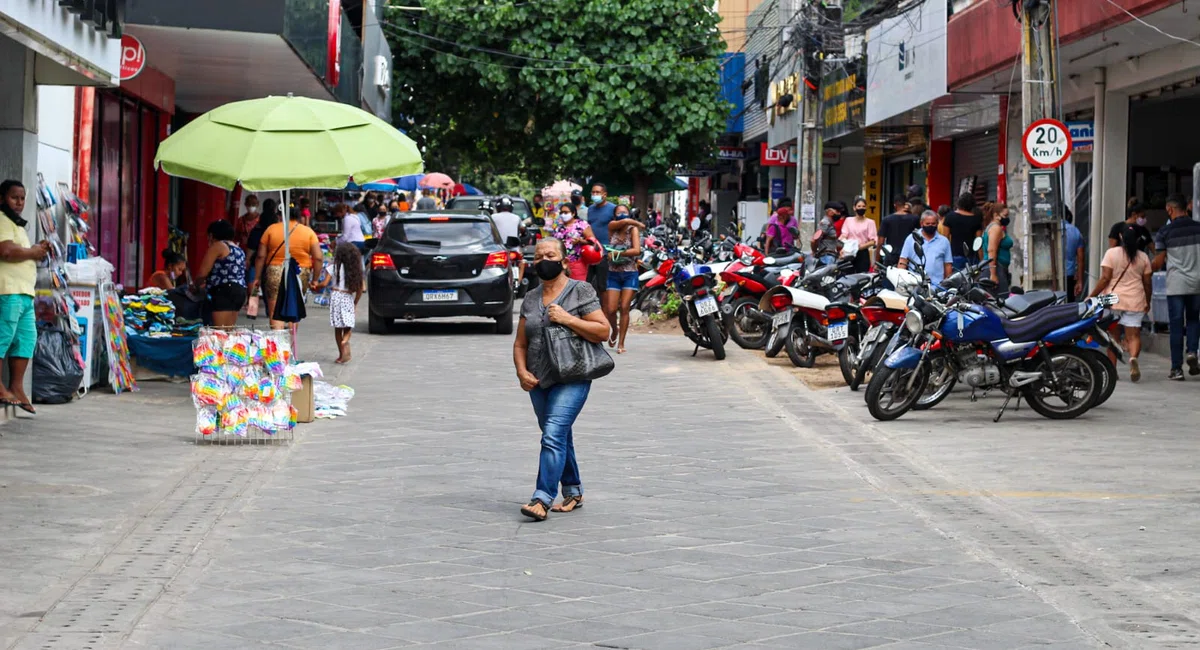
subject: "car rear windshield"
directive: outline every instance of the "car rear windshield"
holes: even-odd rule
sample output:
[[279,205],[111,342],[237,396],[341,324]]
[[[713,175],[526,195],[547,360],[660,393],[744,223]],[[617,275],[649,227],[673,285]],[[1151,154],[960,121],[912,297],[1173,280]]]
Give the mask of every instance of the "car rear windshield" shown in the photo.
[[[472,197],[454,197],[447,205],[447,209],[459,210],[476,211],[480,209],[484,199]],[[532,217],[532,212],[527,202],[522,199],[514,200],[513,213],[524,219]]]
[[436,217],[432,220],[412,219],[399,219],[391,221],[388,231],[389,238],[399,242],[416,245],[445,248],[495,242],[495,236],[491,223],[474,219],[460,219],[444,217]]

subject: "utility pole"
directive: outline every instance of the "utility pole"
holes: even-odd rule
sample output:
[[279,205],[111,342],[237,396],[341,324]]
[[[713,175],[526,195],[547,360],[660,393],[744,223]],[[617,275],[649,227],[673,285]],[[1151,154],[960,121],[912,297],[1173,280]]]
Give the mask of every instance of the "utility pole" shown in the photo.
[[[841,31],[841,0],[830,0],[824,4],[807,0],[801,0],[809,3],[803,10],[809,13],[799,27],[800,75],[804,82],[797,87],[803,93],[800,130],[798,134],[798,150],[796,196],[799,212],[801,243],[810,241],[821,215],[818,209],[818,198],[820,194],[823,153],[823,107],[822,84],[824,70],[823,61],[829,47],[840,48],[843,41]],[[841,58],[842,52],[834,52]]]
[[[1054,0],[1013,0],[1022,10],[1022,100],[1023,132],[1035,121],[1046,118],[1061,119],[1058,85],[1057,18]],[[1062,240],[1063,196],[1061,168],[1056,168],[1051,176],[1055,208],[1050,215],[1039,215],[1032,209],[1031,197],[1039,190],[1032,186],[1034,173],[1026,160],[1024,167],[1022,201],[1024,262],[1023,285],[1024,289],[1047,288],[1064,291],[1064,261]]]

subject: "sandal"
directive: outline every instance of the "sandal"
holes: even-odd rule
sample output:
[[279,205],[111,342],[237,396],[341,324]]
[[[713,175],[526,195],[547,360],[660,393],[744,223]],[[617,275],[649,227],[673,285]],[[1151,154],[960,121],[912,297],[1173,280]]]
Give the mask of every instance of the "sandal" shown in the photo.
[[543,521],[547,519],[548,515],[548,510],[546,504],[537,499],[533,499],[527,504],[521,508],[521,513],[527,517],[536,521]]
[[562,513],[572,512],[573,510],[582,508],[583,502],[583,495],[576,495],[574,496],[564,497],[561,503],[552,507],[551,510],[554,512],[564,512]]
[[31,414],[36,415],[36,411],[32,404],[28,402],[21,402],[19,403],[14,401],[10,403],[25,412]]

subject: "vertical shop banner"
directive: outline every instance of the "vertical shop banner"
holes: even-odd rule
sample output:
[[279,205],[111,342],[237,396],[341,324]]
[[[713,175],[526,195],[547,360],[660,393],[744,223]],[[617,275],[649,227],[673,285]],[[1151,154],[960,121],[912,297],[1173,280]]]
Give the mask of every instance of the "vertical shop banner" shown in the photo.
[[327,67],[325,73],[325,82],[332,87],[337,87],[340,79],[340,37],[341,15],[341,0],[329,0],[327,47]]
[[785,197],[785,179],[780,178],[771,179],[770,191],[770,195],[773,202],[776,202]]
[[883,160],[882,156],[871,156],[864,159],[863,176],[864,197],[867,204],[867,216],[878,223],[881,219],[883,199],[882,195],[883,189],[882,176]]
[[835,70],[825,75],[822,86],[824,113],[823,138],[827,141],[856,131],[863,126],[865,115],[865,85],[856,62],[840,66]]

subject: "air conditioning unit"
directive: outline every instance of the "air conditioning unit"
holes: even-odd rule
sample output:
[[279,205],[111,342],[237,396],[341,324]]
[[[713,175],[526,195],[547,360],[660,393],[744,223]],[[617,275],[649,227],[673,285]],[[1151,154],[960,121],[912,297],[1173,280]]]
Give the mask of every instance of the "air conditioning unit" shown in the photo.
[[391,76],[390,67],[386,57],[381,55],[374,56],[374,84],[385,91],[390,88],[391,80]]

